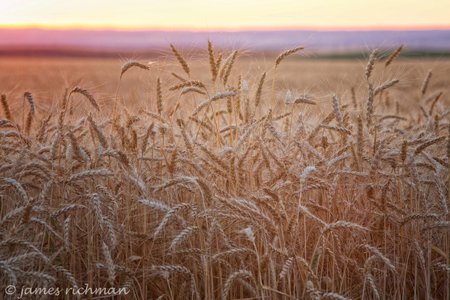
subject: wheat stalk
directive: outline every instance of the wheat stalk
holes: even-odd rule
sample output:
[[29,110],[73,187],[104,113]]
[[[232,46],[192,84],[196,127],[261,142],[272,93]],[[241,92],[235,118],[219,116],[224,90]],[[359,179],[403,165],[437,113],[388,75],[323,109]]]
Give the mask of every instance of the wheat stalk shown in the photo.
[[30,110],[33,115],[34,115],[36,111],[35,104],[32,94],[29,92],[25,92],[24,95],[24,97],[28,102],[30,106]]
[[278,55],[278,56],[275,61],[275,68],[287,57],[293,54],[294,54],[299,51],[305,49],[302,47],[296,47],[285,51]]
[[1,97],[1,103],[4,113],[6,119],[11,120],[11,113],[9,107],[9,106],[6,99],[6,95],[2,94]]
[[430,71],[429,71],[422,84],[421,90],[421,94],[424,95],[426,92],[428,88],[428,86],[432,76],[432,72]]
[[372,74],[375,62],[377,60],[378,56],[378,49],[374,49],[371,53],[369,57],[368,62],[366,66],[365,75],[367,80],[369,80]]
[[401,46],[400,46],[390,54],[385,63],[385,67],[387,67],[399,56],[402,51],[404,47],[402,44]]
[[173,44],[170,44],[170,47],[174,55],[175,56],[182,67],[185,73],[189,76],[190,76],[190,69],[186,61],[183,57],[178,51]]
[[130,62],[126,62],[121,68],[120,78],[122,78],[125,73],[132,68],[137,68],[145,70],[149,70],[150,69],[148,65],[143,64],[136,61],[128,61]]
[[250,279],[254,281],[252,273],[246,270],[240,270],[230,274],[230,275],[227,279],[224,285],[224,287],[222,293],[222,299],[224,300],[228,299],[233,283],[239,279]]
[[92,106],[98,111],[100,110],[100,109],[95,99],[91,93],[85,89],[84,89],[80,87],[75,87],[70,91],[69,96],[69,98],[71,94],[77,93],[82,95],[87,99],[88,99]]
[[259,81],[259,82],[255,96],[255,107],[259,107],[261,101],[261,97],[262,91],[263,86],[266,75],[266,73],[264,72],[261,77]]

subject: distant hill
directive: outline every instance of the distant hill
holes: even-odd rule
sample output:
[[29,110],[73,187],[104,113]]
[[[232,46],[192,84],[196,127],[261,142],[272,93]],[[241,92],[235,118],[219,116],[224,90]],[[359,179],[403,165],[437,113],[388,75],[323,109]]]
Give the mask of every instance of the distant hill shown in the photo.
[[276,51],[300,45],[304,45],[315,53],[345,53],[366,51],[371,48],[393,48],[403,43],[408,50],[420,53],[428,51],[442,53],[450,52],[450,30],[438,30],[390,31],[386,30],[368,31],[323,31],[301,30],[263,31],[212,32],[172,31],[125,31],[103,30],[67,30],[33,29],[8,29],[2,28],[0,32],[0,54],[19,52],[25,54],[34,51],[36,55],[61,51],[69,55],[108,55],[116,51],[157,54],[158,49],[167,49],[168,43],[173,43],[182,48],[204,48],[207,40],[211,39],[217,48],[234,48],[247,49],[255,51]]

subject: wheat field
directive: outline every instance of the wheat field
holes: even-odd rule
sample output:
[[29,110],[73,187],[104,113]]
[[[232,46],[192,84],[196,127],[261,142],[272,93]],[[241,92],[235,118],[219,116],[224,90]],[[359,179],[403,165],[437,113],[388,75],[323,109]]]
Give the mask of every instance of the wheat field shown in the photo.
[[195,55],[171,45],[163,58],[150,62],[144,60],[112,61],[66,61],[62,71],[58,60],[0,59],[2,86],[0,132],[0,286],[67,287],[126,287],[130,293],[117,299],[446,299],[450,298],[449,183],[450,144],[449,61],[431,62],[401,59],[401,50],[373,51],[364,62],[323,61],[301,56],[304,49],[291,49],[275,57],[254,58],[248,52],[219,50],[211,42],[203,52]]

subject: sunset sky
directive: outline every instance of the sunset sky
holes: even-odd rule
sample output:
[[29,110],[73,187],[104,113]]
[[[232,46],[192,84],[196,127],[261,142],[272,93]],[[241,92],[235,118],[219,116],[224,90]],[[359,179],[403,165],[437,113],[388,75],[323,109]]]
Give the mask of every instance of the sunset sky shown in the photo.
[[227,29],[231,30],[260,28],[264,29],[277,28],[324,28],[328,29],[355,28],[450,28],[450,0],[394,0],[390,1],[376,0],[156,0],[80,0],[72,1],[50,0],[0,0],[0,27],[39,27],[62,28],[105,28],[128,29],[185,29],[204,30]]

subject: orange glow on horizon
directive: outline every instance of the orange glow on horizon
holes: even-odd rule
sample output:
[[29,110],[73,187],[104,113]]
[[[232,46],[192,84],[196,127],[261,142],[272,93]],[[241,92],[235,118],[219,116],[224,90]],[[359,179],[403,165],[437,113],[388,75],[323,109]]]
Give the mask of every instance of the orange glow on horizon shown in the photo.
[[295,27],[291,26],[267,27],[215,27],[211,28],[181,27],[162,27],[164,26],[156,27],[133,27],[106,25],[93,26],[80,24],[68,25],[56,25],[34,24],[12,24],[0,24],[0,29],[31,29],[54,30],[76,30],[99,31],[107,30],[118,31],[181,31],[202,32],[225,31],[223,32],[256,31],[300,30],[323,31],[354,31],[399,30],[411,31],[430,30],[450,30],[450,25],[440,25],[406,26],[391,26],[387,25],[379,26],[356,26],[354,27],[338,26],[329,27],[325,26],[301,26]]
[[432,0],[425,2],[421,0],[302,0],[138,0],[79,0],[75,2],[55,0],[9,0],[0,2],[2,17],[0,28],[82,29],[95,30],[157,30],[220,31],[305,29],[310,30],[405,30],[450,29],[450,0]]

